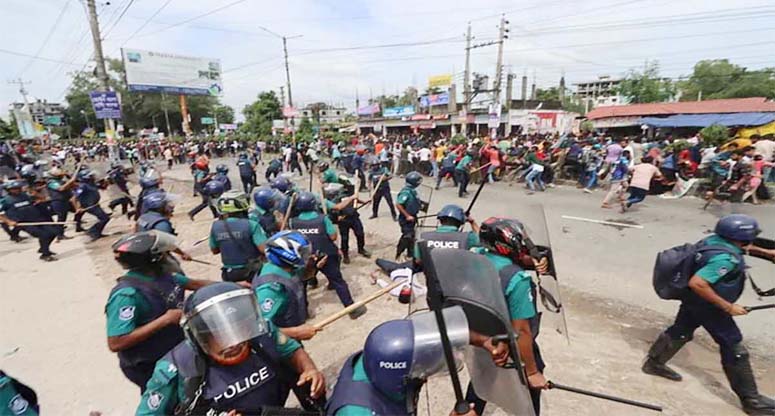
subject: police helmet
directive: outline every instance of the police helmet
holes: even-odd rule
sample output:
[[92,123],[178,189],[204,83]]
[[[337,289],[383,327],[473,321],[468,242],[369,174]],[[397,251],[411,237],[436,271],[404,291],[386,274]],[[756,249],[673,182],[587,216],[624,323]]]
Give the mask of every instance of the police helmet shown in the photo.
[[266,211],[269,211],[273,209],[278,198],[278,192],[276,189],[265,187],[260,187],[253,195],[253,199],[256,205],[257,206]]
[[291,181],[287,178],[282,176],[278,176],[272,181],[271,186],[273,188],[284,194],[288,192],[291,189],[292,185]]
[[329,164],[326,162],[321,162],[318,166],[318,171],[322,173],[323,172],[329,169]]
[[266,243],[266,256],[269,261],[278,266],[288,266],[296,268],[301,268],[305,266],[311,254],[312,247],[310,242],[298,231],[281,231],[273,235]]
[[249,208],[249,201],[248,197],[244,192],[237,190],[233,190],[225,193],[217,200],[217,210],[222,214],[229,214],[242,212],[246,212]]
[[35,177],[37,173],[36,174],[35,166],[32,164],[25,164],[20,170],[20,172],[21,176],[26,178]]
[[216,172],[224,174],[227,174],[229,170],[227,166],[224,164],[218,164],[216,168]]
[[714,233],[726,239],[748,243],[753,241],[761,231],[758,223],[756,219],[748,215],[742,214],[732,214],[721,218],[716,224]]
[[224,191],[224,186],[223,182],[216,180],[211,180],[205,184],[204,189],[205,193],[210,196],[216,197],[221,195]]
[[201,351],[221,364],[232,365],[242,362],[247,356],[239,357],[235,360],[223,359],[223,353],[229,349],[239,345],[268,332],[268,325],[261,315],[255,295],[252,290],[243,287],[233,282],[218,282],[203,287],[197,290],[185,300],[183,307],[183,317],[180,322],[186,338]]
[[448,204],[441,208],[438,212],[436,216],[437,220],[441,221],[445,219],[450,220],[454,220],[457,224],[458,227],[464,224],[466,220],[466,215],[463,208],[455,204]]
[[155,231],[144,231],[124,236],[113,244],[112,248],[116,260],[126,269],[146,268],[160,262],[167,253],[174,250],[177,246],[176,239],[171,234]]
[[92,182],[95,180],[96,176],[94,172],[92,170],[88,169],[83,169],[78,172],[77,177],[78,181],[85,182]]
[[241,159],[247,159],[248,157],[249,156],[245,153],[244,152],[240,153],[238,158]]
[[422,176],[419,172],[415,171],[411,171],[413,172],[409,172],[406,176],[406,183],[413,188],[419,187],[423,180]]
[[496,217],[492,217],[485,220],[480,227],[479,236],[482,246],[496,254],[502,255],[517,261],[521,252],[528,246],[529,240],[524,226],[519,220]]
[[298,193],[295,203],[295,207],[299,212],[312,211],[316,210],[317,206],[317,200],[314,194],[306,191],[303,191]]
[[155,177],[144,177],[140,178],[139,183],[142,189],[150,189],[159,186],[159,179]]
[[342,196],[345,187],[341,184],[337,183],[328,183],[323,188],[323,194],[325,199],[333,201],[338,201]]
[[157,192],[152,192],[144,195],[142,200],[144,209],[151,210],[159,212],[163,211],[168,205],[171,201],[168,194],[165,191],[161,190]]
[[21,189],[28,185],[25,181],[16,179],[15,180],[11,180],[5,183],[4,185],[4,189],[8,190],[13,189]]

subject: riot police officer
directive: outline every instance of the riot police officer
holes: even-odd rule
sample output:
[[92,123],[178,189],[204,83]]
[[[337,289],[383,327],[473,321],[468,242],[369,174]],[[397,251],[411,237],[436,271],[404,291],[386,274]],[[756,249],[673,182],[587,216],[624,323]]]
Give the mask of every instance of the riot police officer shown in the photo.
[[469,183],[470,179],[470,175],[469,166],[473,161],[473,157],[476,153],[472,151],[468,151],[458,163],[455,167],[455,173],[459,187],[458,190],[458,196],[462,198],[468,195],[467,187]]
[[42,222],[50,221],[50,218],[38,207],[34,203],[32,199],[23,189],[26,184],[23,180],[16,179],[5,183],[6,196],[0,200],[0,221],[27,233],[38,239],[39,246],[40,259],[46,261],[53,261],[57,260],[54,253],[50,251],[50,245],[59,233],[58,227],[50,225],[46,225],[24,226],[25,222]]
[[[480,245],[478,234],[480,229],[477,223],[470,216],[466,216],[464,209],[458,205],[452,204],[448,204],[438,211],[436,218],[439,224],[434,231],[425,232],[420,235],[421,242],[416,243],[414,250],[414,260],[419,266],[421,264],[419,244],[424,244],[431,248],[450,248],[466,250],[476,247]],[[467,222],[471,225],[472,231],[467,232],[463,232],[462,228]]]
[[269,163],[265,172],[265,178],[268,183],[272,181],[274,178],[278,177],[282,170],[283,162],[278,158],[273,158]]
[[196,214],[205,208],[209,208],[214,218],[218,218],[218,212],[215,206],[215,202],[224,192],[224,187],[223,182],[216,180],[209,180],[202,188],[199,192],[200,192],[202,198],[202,202],[191,210],[188,214],[189,218],[193,221]]
[[365,247],[365,234],[363,225],[360,219],[360,215],[354,205],[356,201],[361,202],[356,196],[339,208],[338,211],[339,219],[337,224],[341,238],[341,242],[340,247],[344,264],[350,264],[349,251],[349,235],[351,230],[356,238],[358,253],[364,257],[371,258],[371,253]]
[[722,366],[732,389],[741,401],[743,409],[749,415],[775,415],[775,400],[759,394],[751,365],[749,352],[742,343],[743,337],[733,317],[749,313],[745,308],[735,303],[743,293],[746,277],[743,254],[747,252],[757,252],[773,258],[772,252],[752,245],[760,230],[758,223],[753,217],[741,214],[733,214],[721,218],[716,224],[715,233],[699,242],[699,260],[695,261],[692,275],[688,282],[688,289],[683,297],[674,324],[661,334],[649,350],[647,358],[642,368],[645,373],[662,377],[675,381],[681,381],[681,375],[665,365],[685,344],[692,340],[694,331],[701,326],[708,332],[720,348]]
[[[341,370],[334,390],[326,406],[326,416],[369,415],[416,415],[416,407],[422,387],[429,377],[445,368],[444,356],[439,332],[431,312],[413,314],[410,318],[393,320],[382,323],[370,332],[365,342],[363,350],[351,355],[345,362]],[[460,306],[443,310],[451,344],[454,349],[460,349],[470,342],[466,317]]]
[[171,234],[176,235],[175,230],[170,220],[173,214],[174,208],[174,203],[171,197],[167,192],[161,190],[144,196],[143,201],[143,209],[146,211],[138,219],[136,226],[136,231],[148,231],[155,230]]
[[220,164],[216,166],[216,172],[212,179],[217,180],[223,183],[224,192],[229,192],[232,188],[232,186],[228,175],[229,169],[225,164]]
[[261,187],[253,194],[253,198],[255,207],[249,214],[249,218],[258,223],[268,237],[279,231],[279,225],[275,213],[276,208],[280,198],[279,192],[275,189],[267,187]]
[[402,252],[406,251],[407,256],[413,256],[413,250],[415,241],[414,234],[416,223],[416,217],[421,208],[421,202],[417,194],[416,188],[422,183],[422,177],[419,172],[413,171],[406,174],[406,184],[397,197],[397,208],[399,212],[398,222],[400,227],[401,235],[397,246],[396,259],[398,259]]
[[244,192],[249,195],[252,191],[252,190],[256,185],[256,179],[255,168],[254,164],[250,161],[246,153],[241,153],[238,159],[237,164],[239,171],[240,178],[243,186]]
[[194,193],[200,195],[202,199],[202,202],[189,212],[189,216],[192,221],[197,213],[206,207],[210,206],[214,218],[217,218],[217,213],[211,205],[210,198],[205,191],[205,186],[210,183],[213,175],[209,173],[209,169],[206,160],[201,156],[192,166],[192,173],[194,181]]
[[[317,212],[317,201],[314,194],[307,192],[300,192],[295,202],[295,212],[299,213],[289,221],[289,228],[297,231],[304,235],[310,242],[314,252],[325,258],[320,270],[328,280],[328,287],[334,289],[341,302],[345,307],[351,305],[353,302],[349,288],[342,275],[340,266],[341,258],[335,242],[338,236],[333,224],[329,218]],[[356,319],[366,312],[365,306],[350,313],[351,319]]]
[[390,210],[393,219],[395,222],[397,218],[390,189],[390,182],[391,177],[389,169],[380,163],[373,163],[369,176],[372,186],[377,188],[373,190],[372,213],[371,219],[378,217],[379,205],[383,198],[384,198]]
[[116,194],[117,192],[117,197],[109,202],[109,208],[113,211],[116,206],[121,205],[122,207],[122,214],[127,214],[129,206],[134,206],[134,203],[131,198],[128,187],[128,181],[123,168],[119,163],[115,162],[111,164],[111,168],[108,172],[108,180],[111,186],[115,187]]
[[107,320],[107,341],[109,349],[118,354],[120,367],[125,376],[143,391],[152,374],[155,362],[184,339],[179,324],[184,293],[183,289],[194,290],[213,282],[191,279],[181,274],[173,274],[165,271],[164,263],[177,246],[173,235],[154,231],[137,233],[122,237],[112,247],[116,260],[126,271],[111,291],[105,309]]
[[157,176],[153,175],[151,176],[141,177],[139,180],[141,190],[139,194],[135,203],[135,208],[134,219],[137,220],[139,216],[145,213],[145,210],[143,206],[143,200],[145,196],[151,193],[156,192],[161,190],[161,179]]
[[104,237],[103,231],[110,219],[100,206],[100,189],[96,183],[96,177],[93,171],[85,169],[77,173],[78,186],[74,193],[76,204],[76,214],[88,213],[97,218],[97,222],[86,231],[92,242],[100,238]]
[[249,202],[247,195],[240,191],[235,190],[223,194],[217,201],[217,208],[220,214],[220,219],[214,222],[211,228],[209,244],[212,253],[222,255],[222,280],[235,282],[242,281],[251,281],[262,266],[261,246],[265,243],[267,237],[258,223],[248,218]]
[[[547,389],[548,385],[543,373],[545,367],[538,345],[535,340],[538,335],[540,319],[536,307],[536,288],[530,275],[526,270],[536,269],[543,272],[548,266],[548,260],[531,258],[527,249],[532,245],[523,225],[518,220],[494,217],[490,217],[482,223],[479,232],[479,239],[483,248],[476,251],[488,259],[498,273],[502,290],[508,307],[509,319],[517,336],[519,355],[524,362],[530,388],[530,393],[536,415],[540,414],[540,394],[542,389]],[[477,396],[472,385],[470,383],[465,399],[473,404],[477,414],[483,414],[486,402]]]
[[262,317],[252,291],[231,282],[221,282],[202,288],[186,299],[182,324],[186,339],[159,360],[138,407],[137,414],[158,416],[176,414],[196,415],[236,413],[256,415],[270,408],[283,408],[291,389],[305,388],[302,404],[306,406],[325,397],[325,378],[299,343],[276,330],[273,324]]
[[0,405],[3,409],[0,413],[4,415],[25,416],[37,416],[40,412],[37,395],[33,389],[26,385],[11,377],[0,369]]
[[326,162],[322,162],[317,166],[319,174],[321,172],[320,180],[321,184],[334,183],[338,183],[339,181],[338,175],[334,169]]
[[[75,186],[75,176],[65,182],[65,173],[59,168],[53,168],[48,171],[50,178],[47,183],[46,187],[51,203],[50,205],[51,209],[56,216],[58,222],[66,222],[69,212],[74,210],[71,202],[72,196],[72,190]],[[64,235],[64,225],[60,229],[56,239],[63,240],[72,238]]]

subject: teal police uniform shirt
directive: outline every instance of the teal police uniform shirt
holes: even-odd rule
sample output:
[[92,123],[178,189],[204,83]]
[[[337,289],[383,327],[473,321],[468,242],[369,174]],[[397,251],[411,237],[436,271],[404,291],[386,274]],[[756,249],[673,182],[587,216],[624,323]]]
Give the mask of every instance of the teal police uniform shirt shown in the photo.
[[338,176],[336,172],[333,168],[330,168],[323,172],[322,179],[324,183],[337,183],[338,181]]
[[38,414],[32,407],[28,401],[18,392],[14,386],[10,377],[2,376],[0,379],[0,415],[17,416],[37,416]]
[[[373,416],[372,410],[361,406],[353,405],[347,405],[336,411],[335,416]],[[367,382],[369,381],[365,371],[363,360],[363,354],[356,361],[353,368],[353,374],[352,381],[363,381]],[[405,400],[405,396],[391,398],[400,403]]]
[[[263,229],[257,221],[250,220],[251,239],[254,245],[258,246],[264,243],[268,238],[265,233]],[[209,246],[211,249],[220,248],[216,239],[211,229],[211,232],[209,238]],[[223,266],[227,268],[237,269],[245,267],[245,264],[236,265],[224,264]],[[234,222],[239,218],[227,218],[226,221],[229,222]]]
[[468,166],[472,161],[472,157],[468,155],[465,155],[457,164],[455,169],[458,170],[464,170],[468,168]]
[[[184,380],[178,376],[177,369],[173,364],[161,358],[156,364],[152,377],[147,384],[147,388],[136,411],[136,416],[166,416],[171,414],[169,410],[185,400],[185,391]],[[282,358],[288,358],[302,346],[299,342],[281,333],[271,322],[267,322],[270,333],[275,342],[276,349]]]
[[418,200],[416,189],[409,186],[405,186],[398,194],[396,199],[397,203],[405,207],[410,200]]
[[[275,317],[283,312],[288,303],[288,296],[283,286],[278,283],[266,283],[255,288],[255,293],[263,318],[273,323]],[[266,263],[263,267],[259,275],[273,274],[288,279],[293,279],[294,276],[282,268],[272,263]]]
[[[136,329],[138,322],[144,322],[150,314],[151,307],[144,295],[135,289],[130,287],[126,287],[117,290],[109,297],[106,308],[107,322],[107,336],[111,337],[124,335],[130,333]],[[177,273],[173,275],[174,282],[182,287],[187,285],[190,279],[184,275]],[[139,273],[130,271],[124,275],[127,276],[147,281],[153,281],[153,278]]]
[[[532,318],[536,315],[536,311],[531,290],[531,277],[529,272],[523,270],[514,274],[511,278],[504,293],[508,307],[510,320],[524,320]],[[491,262],[497,271],[514,263],[506,257],[494,254],[484,249],[479,249],[471,250],[482,254]]]
[[[476,247],[480,245],[480,241],[478,235],[473,232],[467,232],[467,245],[469,249]],[[446,226],[442,225],[437,227],[435,231],[441,233],[459,232],[457,227],[451,226]],[[414,249],[414,259],[420,259],[421,255],[419,243],[416,243]]]
[[[698,270],[695,274],[712,285],[718,282],[729,273],[736,269],[738,265],[738,261],[733,255],[726,253],[714,255],[703,267]],[[742,255],[744,251],[739,247],[731,243],[717,235],[712,235],[704,241],[706,245],[722,246]]]

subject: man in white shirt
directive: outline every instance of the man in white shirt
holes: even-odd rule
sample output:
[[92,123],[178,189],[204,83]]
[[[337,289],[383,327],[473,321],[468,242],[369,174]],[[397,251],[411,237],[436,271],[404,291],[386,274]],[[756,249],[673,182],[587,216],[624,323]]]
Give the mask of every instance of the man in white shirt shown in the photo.
[[418,169],[419,167],[420,172],[426,175],[430,175],[431,169],[430,160],[432,153],[431,151],[426,145],[417,151],[417,156],[419,160],[419,164]]
[[[772,135],[768,135],[763,138],[757,135],[751,137],[756,154],[760,154],[765,162],[775,162],[775,141],[771,140]],[[775,180],[772,176],[773,167],[765,166],[762,170],[762,182],[764,183],[774,181]]]

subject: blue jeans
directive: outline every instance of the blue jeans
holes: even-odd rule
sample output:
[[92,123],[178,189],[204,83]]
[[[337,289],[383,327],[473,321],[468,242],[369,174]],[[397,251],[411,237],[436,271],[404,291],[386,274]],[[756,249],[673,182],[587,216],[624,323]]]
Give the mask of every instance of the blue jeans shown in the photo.
[[439,173],[438,163],[435,159],[431,159],[431,165],[432,169],[431,176],[436,178]]
[[535,183],[537,182],[539,189],[543,191],[545,187],[542,176],[543,172],[538,171],[532,168],[526,176],[526,181],[528,186],[531,191],[535,191]]
[[642,202],[645,198],[648,191],[644,189],[630,186],[629,191],[630,195],[627,201],[627,205],[628,207],[636,203]]
[[586,177],[585,182],[586,182],[585,187],[586,189],[590,189],[594,188],[597,184],[598,177],[596,171],[586,171],[585,173]]

